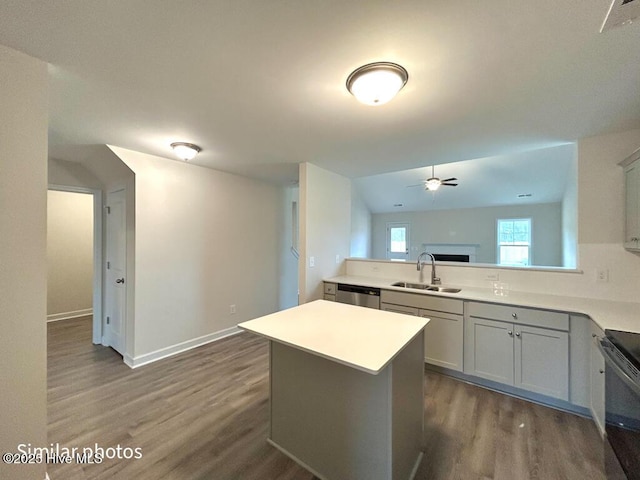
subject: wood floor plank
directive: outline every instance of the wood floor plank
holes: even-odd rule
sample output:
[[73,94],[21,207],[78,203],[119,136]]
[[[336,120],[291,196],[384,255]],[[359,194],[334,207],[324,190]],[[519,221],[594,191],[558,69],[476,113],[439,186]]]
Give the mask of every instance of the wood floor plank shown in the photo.
[[[128,480],[132,479],[201,480],[313,480],[313,476],[267,443],[269,408],[268,343],[249,334],[241,334],[132,370],[122,363],[122,358],[111,349],[91,344],[91,319],[87,317],[48,324],[48,442],[65,446],[140,447],[144,455],[140,460],[107,460],[97,465],[48,465],[51,480]],[[464,479],[494,480],[533,479],[549,480],[560,479],[604,479],[600,437],[591,421],[477,387],[437,374],[425,372],[425,456],[416,476],[417,480]]]

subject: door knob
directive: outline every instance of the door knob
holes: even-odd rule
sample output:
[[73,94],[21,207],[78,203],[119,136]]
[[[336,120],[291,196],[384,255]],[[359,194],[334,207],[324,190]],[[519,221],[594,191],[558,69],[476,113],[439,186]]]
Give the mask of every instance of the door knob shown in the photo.
[[125,281],[124,278],[118,278],[120,279],[116,279],[116,283],[119,284],[124,284]]

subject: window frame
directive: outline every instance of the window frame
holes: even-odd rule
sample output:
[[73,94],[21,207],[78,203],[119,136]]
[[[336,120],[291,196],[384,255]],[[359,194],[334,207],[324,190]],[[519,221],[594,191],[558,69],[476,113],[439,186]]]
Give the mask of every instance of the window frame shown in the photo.
[[[520,217],[516,218],[496,218],[496,263],[498,266],[517,267],[529,267],[533,265],[533,218],[529,217]],[[529,223],[528,238],[528,244],[502,244],[500,241],[500,230],[501,222],[517,222],[520,221],[526,221]],[[511,246],[516,246],[520,247],[524,246],[528,247],[527,264],[517,264],[501,263],[501,247],[508,247]]]

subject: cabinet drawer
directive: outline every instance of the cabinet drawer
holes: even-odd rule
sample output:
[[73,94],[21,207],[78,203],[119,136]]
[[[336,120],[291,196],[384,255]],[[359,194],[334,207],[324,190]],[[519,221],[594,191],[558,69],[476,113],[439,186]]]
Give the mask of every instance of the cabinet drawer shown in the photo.
[[336,293],[336,284],[334,283],[329,283],[325,282],[324,285],[324,293],[328,295],[335,295]]
[[336,296],[334,295],[324,294],[323,299],[329,301],[335,302],[336,300]]
[[413,307],[409,307],[400,305],[381,303],[380,309],[386,311],[411,315],[418,316],[419,314],[419,309]]
[[569,314],[530,308],[472,302],[467,302],[466,308],[469,316],[471,317],[492,319],[509,322],[516,324],[523,324],[565,331],[569,331]]
[[458,314],[463,314],[463,302],[459,300],[447,298],[426,294],[418,294],[386,290],[381,290],[381,302],[391,304],[408,306],[416,308]]

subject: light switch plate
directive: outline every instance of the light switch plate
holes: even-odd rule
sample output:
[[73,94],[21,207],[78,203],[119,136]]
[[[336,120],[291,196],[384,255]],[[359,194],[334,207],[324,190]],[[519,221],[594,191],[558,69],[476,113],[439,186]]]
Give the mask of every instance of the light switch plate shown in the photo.
[[310,256],[309,259],[309,267],[311,268],[315,267],[315,258],[314,256]]

